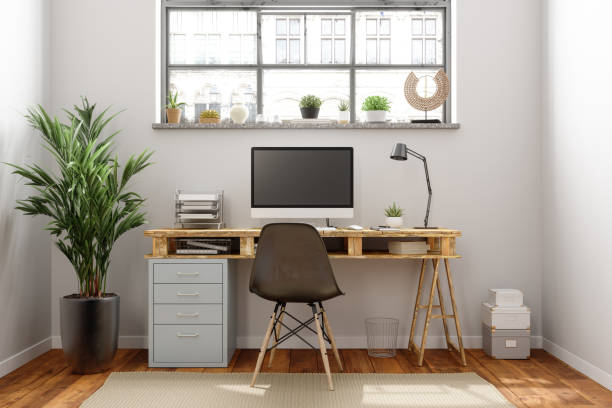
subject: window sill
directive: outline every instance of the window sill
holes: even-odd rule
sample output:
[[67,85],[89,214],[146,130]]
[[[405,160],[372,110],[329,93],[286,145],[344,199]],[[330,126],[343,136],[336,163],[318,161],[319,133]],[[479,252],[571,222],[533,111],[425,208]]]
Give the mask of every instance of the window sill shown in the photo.
[[371,123],[363,122],[351,123],[346,125],[331,123],[321,123],[317,124],[303,123],[255,123],[237,124],[229,122],[225,122],[216,124],[182,123],[178,124],[158,123],[152,123],[152,129],[250,129],[460,129],[460,123],[445,123],[419,124],[404,122]]

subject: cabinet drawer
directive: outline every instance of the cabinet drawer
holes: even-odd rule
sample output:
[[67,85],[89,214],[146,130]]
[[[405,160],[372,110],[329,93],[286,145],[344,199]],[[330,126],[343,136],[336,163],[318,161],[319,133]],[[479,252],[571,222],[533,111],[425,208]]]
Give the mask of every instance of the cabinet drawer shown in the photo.
[[158,363],[220,363],[223,359],[223,346],[222,325],[154,325],[154,361]]
[[223,284],[154,284],[154,303],[222,303],[223,298],[222,291]]
[[169,264],[154,264],[154,283],[223,283],[222,279],[223,265],[220,263],[212,263],[192,264],[183,263]]
[[158,304],[154,306],[154,324],[179,324],[183,325],[190,324],[223,324],[222,304],[187,304],[183,305],[163,304]]

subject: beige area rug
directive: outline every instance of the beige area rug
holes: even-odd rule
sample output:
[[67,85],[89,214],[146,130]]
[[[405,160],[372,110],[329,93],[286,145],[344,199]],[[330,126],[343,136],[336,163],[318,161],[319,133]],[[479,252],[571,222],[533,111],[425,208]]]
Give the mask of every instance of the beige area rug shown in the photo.
[[170,372],[117,372],[111,374],[104,385],[80,406],[88,408],[214,408],[220,407],[243,408],[286,408],[425,407],[454,407],[458,408],[487,407],[514,407],[490,384],[474,373],[442,374],[333,374],[335,391],[328,391],[325,374],[260,374],[255,388],[249,388],[251,374],[217,374]]

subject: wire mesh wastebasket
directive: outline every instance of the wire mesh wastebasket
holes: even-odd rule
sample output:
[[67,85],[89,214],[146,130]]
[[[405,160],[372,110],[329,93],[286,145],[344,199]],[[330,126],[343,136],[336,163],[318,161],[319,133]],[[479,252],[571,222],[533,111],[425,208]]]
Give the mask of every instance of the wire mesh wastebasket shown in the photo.
[[394,318],[367,318],[365,321],[366,326],[368,355],[375,357],[380,357],[384,358],[393,357],[396,355],[399,320]]

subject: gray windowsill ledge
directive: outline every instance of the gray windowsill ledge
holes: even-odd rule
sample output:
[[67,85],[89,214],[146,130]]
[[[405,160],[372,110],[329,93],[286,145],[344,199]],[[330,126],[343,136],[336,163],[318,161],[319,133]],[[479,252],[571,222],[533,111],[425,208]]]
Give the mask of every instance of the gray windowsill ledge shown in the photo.
[[365,122],[350,123],[345,125],[324,123],[319,124],[287,123],[280,124],[278,123],[255,123],[237,124],[229,122],[224,122],[217,124],[181,123],[178,124],[158,123],[152,123],[152,129],[460,129],[460,123],[417,124],[406,122],[371,123]]

